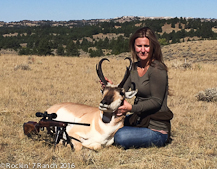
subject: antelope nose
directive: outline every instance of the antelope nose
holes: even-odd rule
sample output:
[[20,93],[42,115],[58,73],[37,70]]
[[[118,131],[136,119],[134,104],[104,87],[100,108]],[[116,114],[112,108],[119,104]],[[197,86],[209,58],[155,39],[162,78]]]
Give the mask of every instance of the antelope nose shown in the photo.
[[100,103],[104,105],[105,104],[107,104],[106,100],[102,100]]

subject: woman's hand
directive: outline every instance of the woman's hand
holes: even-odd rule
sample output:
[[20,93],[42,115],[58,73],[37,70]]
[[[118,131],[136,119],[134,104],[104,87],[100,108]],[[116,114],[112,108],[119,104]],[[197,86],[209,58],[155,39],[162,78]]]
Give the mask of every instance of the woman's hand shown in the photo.
[[118,108],[116,115],[119,116],[127,114],[126,113],[131,111],[132,109],[132,105],[125,100],[124,99],[123,105]]
[[[107,78],[105,76],[105,79],[108,83],[113,84],[113,82]],[[104,89],[106,85],[100,80],[101,81],[99,81],[103,89]]]

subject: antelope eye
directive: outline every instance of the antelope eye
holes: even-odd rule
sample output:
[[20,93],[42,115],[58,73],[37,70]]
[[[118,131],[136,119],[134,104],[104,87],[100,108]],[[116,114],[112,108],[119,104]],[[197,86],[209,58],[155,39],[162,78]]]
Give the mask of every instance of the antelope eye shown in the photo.
[[120,95],[123,96],[126,94],[122,91],[120,91]]

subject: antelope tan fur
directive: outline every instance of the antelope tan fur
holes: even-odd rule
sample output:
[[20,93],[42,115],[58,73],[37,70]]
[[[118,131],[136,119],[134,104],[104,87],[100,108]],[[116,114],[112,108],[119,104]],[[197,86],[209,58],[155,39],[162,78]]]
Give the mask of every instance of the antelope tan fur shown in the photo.
[[126,71],[123,79],[119,85],[112,85],[106,81],[104,76],[102,72],[101,65],[104,60],[110,61],[106,58],[101,59],[97,67],[96,64],[96,69],[99,79],[105,84],[105,88],[102,91],[103,98],[100,103],[99,108],[75,103],[64,103],[56,104],[51,107],[46,111],[49,113],[56,113],[58,118],[54,119],[60,121],[65,121],[81,123],[89,123],[91,126],[68,125],[66,129],[69,136],[73,137],[81,141],[80,142],[73,139],[71,140],[75,150],[81,150],[83,146],[92,149],[96,150],[109,145],[113,144],[114,140],[114,135],[119,128],[123,127],[123,124],[125,116],[117,116],[116,112],[119,106],[121,106],[125,98],[132,98],[138,91],[134,91],[124,92],[123,86],[129,75],[132,65],[131,59],[127,57],[127,58],[130,62],[130,66],[126,68]]

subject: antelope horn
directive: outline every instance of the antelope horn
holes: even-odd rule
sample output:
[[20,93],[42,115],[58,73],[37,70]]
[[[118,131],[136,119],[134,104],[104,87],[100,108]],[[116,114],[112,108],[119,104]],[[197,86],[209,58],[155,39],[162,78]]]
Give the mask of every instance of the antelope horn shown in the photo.
[[131,58],[127,57],[123,60],[129,59],[128,60],[130,61],[130,63],[129,67],[126,67],[126,71],[124,77],[118,86],[119,88],[123,88],[124,84],[129,76],[130,74],[130,72],[132,68],[132,62]]
[[106,81],[102,71],[101,65],[104,60],[110,61],[106,58],[104,58],[100,60],[98,66],[96,64],[96,71],[99,78],[104,84],[105,85],[107,85],[108,82]]

